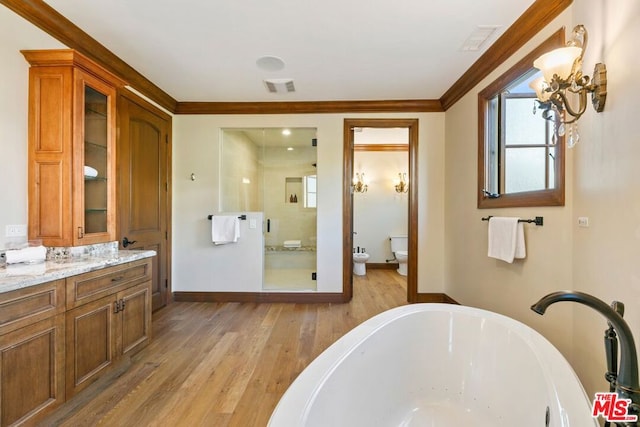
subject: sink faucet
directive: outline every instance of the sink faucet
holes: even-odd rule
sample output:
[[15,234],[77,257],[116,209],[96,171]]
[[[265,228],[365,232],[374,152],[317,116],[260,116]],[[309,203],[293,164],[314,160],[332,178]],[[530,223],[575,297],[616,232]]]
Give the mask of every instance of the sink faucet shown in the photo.
[[601,313],[608,321],[620,338],[620,366],[615,385],[615,390],[618,395],[632,401],[630,407],[636,415],[640,406],[640,387],[638,377],[638,365],[636,347],[632,333],[627,323],[617,311],[601,300],[591,295],[582,292],[572,291],[560,291],[546,295],[533,305],[531,309],[542,316],[549,305],[557,302],[568,301],[583,304]]

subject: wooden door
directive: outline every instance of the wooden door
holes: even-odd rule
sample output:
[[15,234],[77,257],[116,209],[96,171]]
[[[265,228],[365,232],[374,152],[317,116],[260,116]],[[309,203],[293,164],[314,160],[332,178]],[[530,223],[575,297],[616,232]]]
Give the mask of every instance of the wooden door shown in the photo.
[[153,260],[152,309],[156,310],[166,305],[170,294],[170,195],[171,117],[135,95],[123,91],[118,98],[118,123],[119,133],[117,141],[119,188],[118,200],[119,218],[119,228],[118,233],[121,249],[142,249],[155,250],[157,255]]

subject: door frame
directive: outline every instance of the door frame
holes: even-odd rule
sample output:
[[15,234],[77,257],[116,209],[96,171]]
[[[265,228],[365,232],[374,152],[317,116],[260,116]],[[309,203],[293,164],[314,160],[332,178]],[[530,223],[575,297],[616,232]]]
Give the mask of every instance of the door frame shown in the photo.
[[343,157],[343,301],[350,301],[353,296],[353,253],[353,189],[354,153],[354,128],[360,127],[379,128],[409,128],[408,169],[409,182],[408,201],[408,263],[407,286],[407,301],[411,303],[418,301],[417,281],[418,273],[418,164],[418,133],[419,119],[344,119]]

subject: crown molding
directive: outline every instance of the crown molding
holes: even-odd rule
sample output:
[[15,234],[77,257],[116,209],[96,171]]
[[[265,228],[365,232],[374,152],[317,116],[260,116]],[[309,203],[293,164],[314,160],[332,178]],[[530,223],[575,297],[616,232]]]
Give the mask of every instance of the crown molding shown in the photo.
[[387,112],[444,112],[439,100],[390,100],[386,101],[372,100],[365,100],[361,101],[300,101],[278,102],[178,102],[175,114],[309,114],[332,113],[364,113]]

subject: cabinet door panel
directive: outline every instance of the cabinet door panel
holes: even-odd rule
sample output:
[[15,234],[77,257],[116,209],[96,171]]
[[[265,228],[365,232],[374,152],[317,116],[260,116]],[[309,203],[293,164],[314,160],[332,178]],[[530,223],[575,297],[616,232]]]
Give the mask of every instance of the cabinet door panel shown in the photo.
[[22,328],[10,333],[0,336],[0,425],[8,425],[29,419],[36,420],[63,402],[65,397],[64,390],[64,347],[65,343],[64,322],[64,315],[61,314]]
[[116,356],[116,347],[114,325],[114,307],[115,295],[90,303],[67,312],[66,327],[67,332],[66,379],[67,398],[89,385],[103,370],[112,365]]
[[122,354],[136,351],[149,343],[151,336],[151,313],[150,309],[151,299],[151,282],[149,281],[126,290],[121,293],[121,297],[124,304],[124,309],[121,313],[122,329]]

